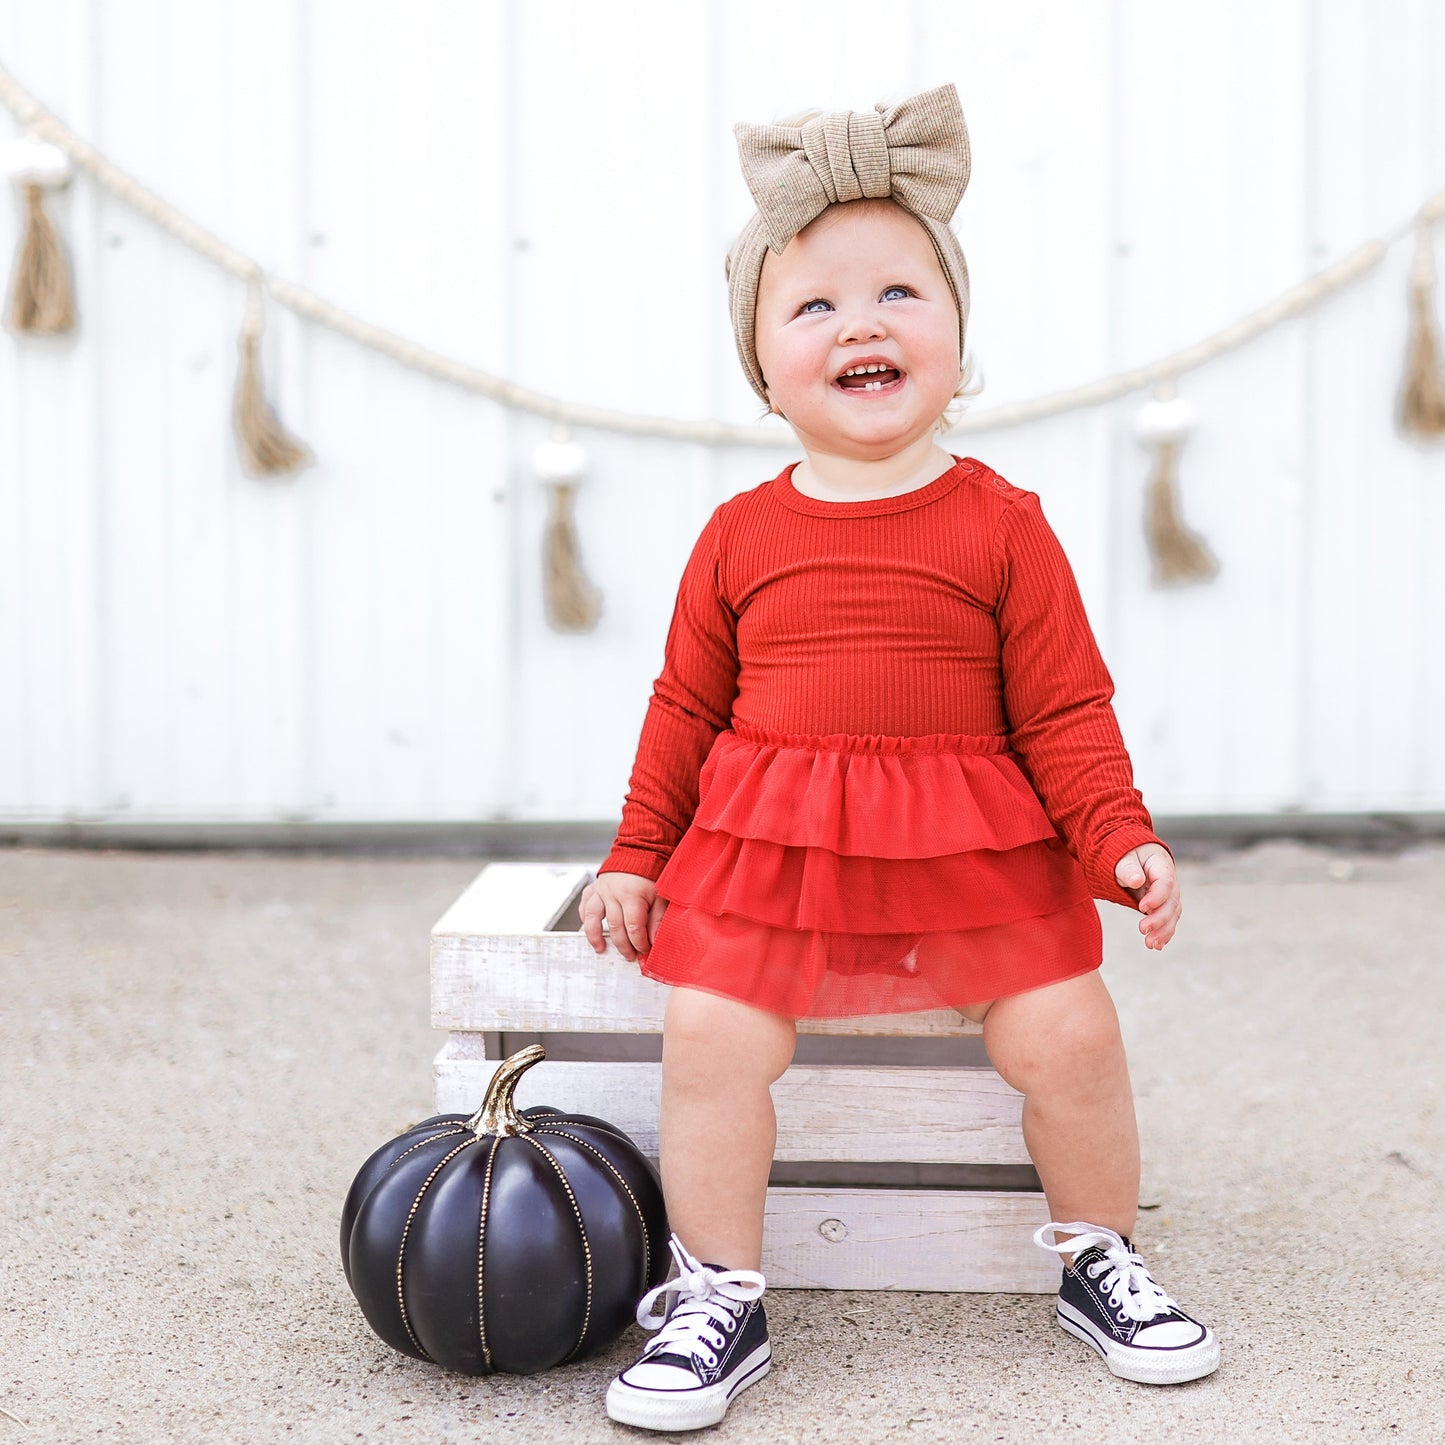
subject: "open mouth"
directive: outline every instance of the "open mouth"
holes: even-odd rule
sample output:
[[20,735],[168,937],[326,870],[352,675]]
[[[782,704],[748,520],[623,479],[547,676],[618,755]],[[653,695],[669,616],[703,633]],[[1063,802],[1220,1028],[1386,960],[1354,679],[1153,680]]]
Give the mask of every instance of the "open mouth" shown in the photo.
[[885,395],[901,389],[904,378],[900,370],[885,364],[870,364],[849,369],[837,377],[832,384],[837,389],[861,396]]

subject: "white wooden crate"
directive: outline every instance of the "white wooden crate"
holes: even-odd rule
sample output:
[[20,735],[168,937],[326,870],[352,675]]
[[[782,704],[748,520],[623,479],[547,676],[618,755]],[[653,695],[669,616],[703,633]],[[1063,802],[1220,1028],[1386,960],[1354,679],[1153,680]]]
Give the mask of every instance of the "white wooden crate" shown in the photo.
[[[909,1187],[906,1181],[981,1181],[1029,1173],[1020,1125],[1022,1100],[981,1058],[978,1026],[948,1011],[799,1021],[799,1057],[772,1089],[778,1120],[775,1173],[808,1181],[769,1186],[761,1268],[776,1287],[1023,1292],[1052,1292],[1058,1285],[1057,1259],[1033,1245],[1030,1233],[1049,1216],[1037,1188]],[[667,988],[648,979],[612,945],[599,957],[579,930],[578,899],[594,876],[595,861],[490,863],[432,928],[432,1024],[450,1034],[433,1065],[437,1111],[469,1112],[477,1107],[500,1059],[540,1035],[549,1057],[521,1078],[516,1097],[520,1108],[542,1103],[608,1118],[656,1160],[661,1031]],[[859,1185],[859,1175],[886,1176],[891,1183]],[[858,1062],[885,1054],[893,1062]]]

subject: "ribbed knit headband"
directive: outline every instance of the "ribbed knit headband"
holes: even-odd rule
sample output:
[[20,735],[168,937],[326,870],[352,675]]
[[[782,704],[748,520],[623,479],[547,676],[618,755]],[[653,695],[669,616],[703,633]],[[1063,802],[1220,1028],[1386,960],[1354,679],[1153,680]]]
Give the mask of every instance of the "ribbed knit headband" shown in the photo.
[[968,136],[956,87],[950,83],[887,106],[882,101],[866,112],[839,111],[823,114],[799,126],[735,124],[741,169],[758,209],[743,229],[726,262],[730,310],[739,358],[756,393],[768,400],[755,346],[756,305],[761,266],[768,247],[778,254],[797,233],[830,205],[866,198],[890,198],[915,216],[928,232],[955,300],[959,321],[960,359],[963,354],[969,298],[968,270],[960,244],[949,225],[971,174]]

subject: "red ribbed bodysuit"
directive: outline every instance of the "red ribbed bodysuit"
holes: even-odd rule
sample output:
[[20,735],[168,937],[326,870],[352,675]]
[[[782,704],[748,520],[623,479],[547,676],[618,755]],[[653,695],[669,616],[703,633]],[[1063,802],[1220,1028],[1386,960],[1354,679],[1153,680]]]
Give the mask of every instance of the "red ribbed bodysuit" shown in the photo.
[[646,875],[668,901],[641,971],[663,982],[706,989],[796,1018],[899,1012],[973,1004],[1077,975],[1100,965],[1103,938],[1094,898],[1137,906],[1112,875],[1122,854],[1156,837],[1111,706],[1113,683],[1100,655],[1070,566],[1033,493],[1015,487],[975,458],[955,458],[955,466],[922,488],[883,499],[828,502],[795,489],[792,468],[716,507],[686,563],[615,841],[599,870]]

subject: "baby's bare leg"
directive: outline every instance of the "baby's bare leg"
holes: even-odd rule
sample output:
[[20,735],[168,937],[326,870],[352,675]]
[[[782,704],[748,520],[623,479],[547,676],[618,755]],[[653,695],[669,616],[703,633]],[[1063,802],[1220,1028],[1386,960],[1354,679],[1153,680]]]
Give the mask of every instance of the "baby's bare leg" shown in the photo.
[[767,1182],[776,1139],[776,1120],[769,1087],[789,1066],[796,1044],[796,1025],[788,1018],[697,989],[673,987],[664,1018],[659,1160],[670,1227],[696,1258],[732,1269],[759,1269]]
[[1098,970],[1079,977],[995,1001],[984,1014],[985,1043],[995,1068],[1008,1083],[1025,1095],[1023,1122],[1025,1139],[1048,1200],[1051,1218],[1057,1222],[1084,1221],[1130,1236],[1135,1225],[1139,1185],[1139,1143],[1131,1086],[1115,1008]]

